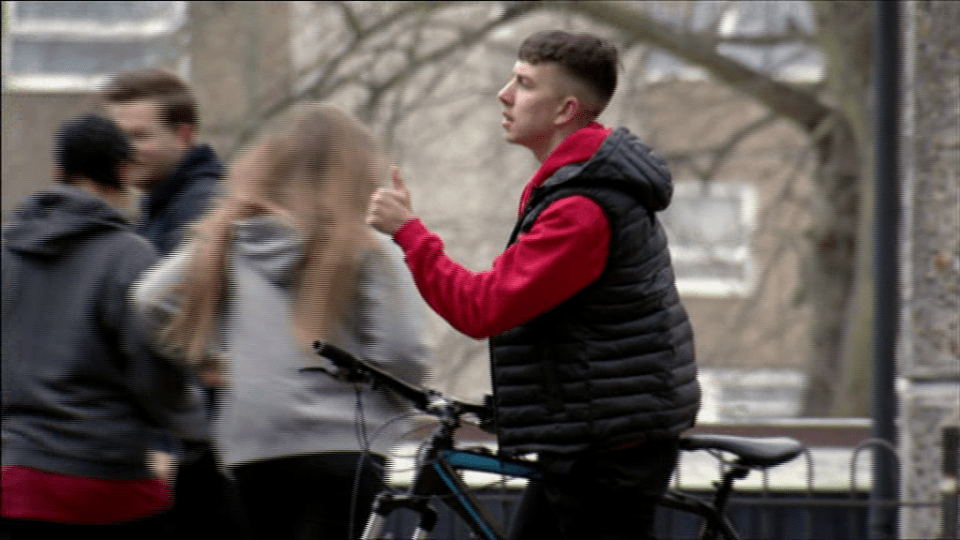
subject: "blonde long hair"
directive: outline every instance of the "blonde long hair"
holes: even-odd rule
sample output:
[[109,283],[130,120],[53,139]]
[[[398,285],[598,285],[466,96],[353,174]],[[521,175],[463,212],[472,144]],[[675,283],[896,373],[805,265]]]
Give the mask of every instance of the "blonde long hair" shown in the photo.
[[354,289],[357,263],[361,254],[375,245],[372,229],[364,221],[370,196],[379,184],[382,166],[376,141],[363,125],[332,106],[311,104],[301,106],[284,125],[285,129],[267,136],[237,160],[226,179],[226,194],[194,229],[197,245],[187,278],[181,283],[182,309],[172,320],[163,337],[166,343],[180,350],[188,361],[201,362],[214,336],[224,304],[227,279],[227,261],[236,220],[254,215],[272,214],[287,220],[301,232],[305,239],[305,257],[294,287],[292,309],[294,334],[304,347],[327,336]]

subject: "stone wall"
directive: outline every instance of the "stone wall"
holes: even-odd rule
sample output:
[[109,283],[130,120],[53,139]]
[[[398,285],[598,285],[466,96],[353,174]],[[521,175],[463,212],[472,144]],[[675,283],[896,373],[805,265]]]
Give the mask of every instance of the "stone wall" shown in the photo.
[[902,300],[899,370],[902,381],[900,418],[902,477],[902,496],[906,500],[932,504],[921,506],[904,505],[901,514],[901,538],[957,538],[960,532],[956,519],[957,471],[945,471],[945,429],[960,424],[960,26],[960,2],[905,2],[903,14],[904,46],[902,150],[903,183],[902,188],[903,209],[901,254]]

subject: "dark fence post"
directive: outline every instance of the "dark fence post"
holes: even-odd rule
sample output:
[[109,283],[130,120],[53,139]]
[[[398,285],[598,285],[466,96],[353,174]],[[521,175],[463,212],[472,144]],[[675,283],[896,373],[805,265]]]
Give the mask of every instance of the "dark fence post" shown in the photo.
[[943,475],[946,480],[950,482],[951,486],[943,495],[943,515],[942,534],[944,538],[960,538],[960,498],[957,493],[960,489],[957,483],[960,478],[960,428],[953,425],[944,429],[942,437]]
[[[874,235],[874,262],[875,294],[873,341],[874,347],[874,363],[872,383],[872,437],[897,445],[896,429],[897,399],[895,391],[895,348],[898,329],[899,303],[898,269],[899,181],[898,137],[900,50],[899,1],[875,0],[874,59],[875,154],[874,158],[876,181]],[[873,478],[869,519],[870,538],[874,540],[896,538],[898,506],[889,504],[897,499],[899,488],[894,459],[886,452],[877,452],[873,464]]]

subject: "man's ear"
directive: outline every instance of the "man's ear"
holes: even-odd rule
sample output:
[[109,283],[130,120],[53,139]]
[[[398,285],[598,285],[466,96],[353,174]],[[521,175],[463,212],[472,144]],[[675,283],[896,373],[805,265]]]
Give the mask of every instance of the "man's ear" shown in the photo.
[[582,111],[582,105],[577,97],[571,94],[566,96],[561,103],[554,121],[555,125],[560,126],[576,120]]

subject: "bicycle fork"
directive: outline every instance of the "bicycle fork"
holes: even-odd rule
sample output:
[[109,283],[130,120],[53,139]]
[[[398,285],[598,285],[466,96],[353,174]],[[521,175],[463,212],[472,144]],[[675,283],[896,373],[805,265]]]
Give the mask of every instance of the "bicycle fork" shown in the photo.
[[383,540],[382,535],[388,516],[398,508],[408,508],[416,512],[419,518],[417,527],[412,535],[410,540],[426,540],[435,527],[437,519],[437,512],[422,499],[404,495],[398,495],[388,492],[383,492],[376,497],[370,516],[365,526],[361,540]]
[[374,501],[373,508],[360,540],[383,540],[382,533],[389,515],[399,508],[407,508],[415,512],[419,517],[417,526],[410,540],[426,540],[437,524],[437,511],[428,503],[431,498],[436,497],[450,508],[483,540],[503,540],[503,535],[493,524],[494,522],[469,490],[454,468],[442,457],[419,469],[412,488],[408,494],[381,493]]

